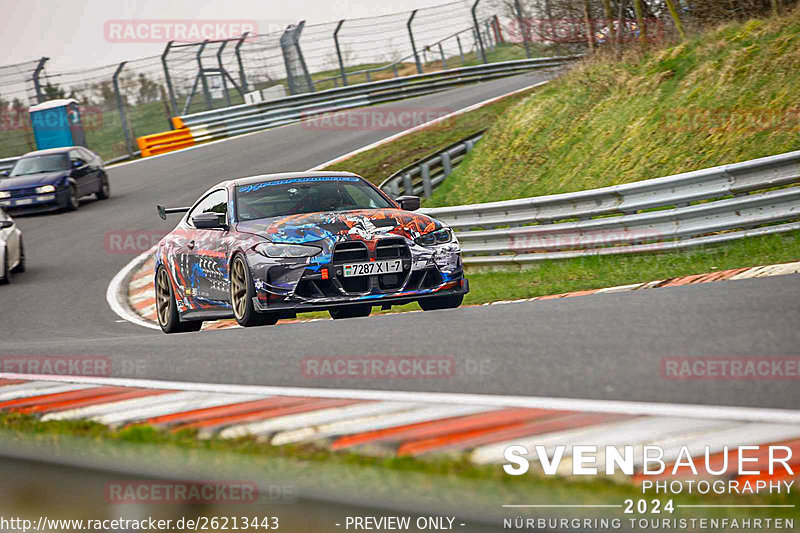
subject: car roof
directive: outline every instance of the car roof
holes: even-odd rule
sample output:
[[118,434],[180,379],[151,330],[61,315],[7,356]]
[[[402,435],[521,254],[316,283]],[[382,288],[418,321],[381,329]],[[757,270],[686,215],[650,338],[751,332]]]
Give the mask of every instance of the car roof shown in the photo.
[[27,153],[22,156],[23,157],[36,156],[43,155],[64,153],[74,149],[81,148],[87,149],[83,147],[73,146],[67,147],[62,147],[40,150]]

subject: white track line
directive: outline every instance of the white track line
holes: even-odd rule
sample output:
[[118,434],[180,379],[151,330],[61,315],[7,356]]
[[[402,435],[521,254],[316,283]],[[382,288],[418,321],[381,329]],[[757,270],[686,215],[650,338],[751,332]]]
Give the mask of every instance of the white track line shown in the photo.
[[136,257],[118,272],[113,278],[109,284],[106,293],[106,300],[111,309],[121,318],[127,321],[143,327],[160,331],[160,327],[156,324],[145,320],[131,310],[126,303],[128,288],[125,282],[130,274],[150,257],[154,252],[157,247],[154,247]]
[[108,386],[133,387],[233,394],[254,394],[272,396],[293,396],[442,404],[478,405],[497,407],[518,407],[544,409],[615,413],[637,415],[735,420],[777,423],[800,424],[800,410],[788,409],[641,402],[614,400],[603,400],[481,394],[349,389],[333,389],[183,382],[146,379],[70,376],[40,375],[12,373],[0,373],[0,378],[13,379],[53,381]]

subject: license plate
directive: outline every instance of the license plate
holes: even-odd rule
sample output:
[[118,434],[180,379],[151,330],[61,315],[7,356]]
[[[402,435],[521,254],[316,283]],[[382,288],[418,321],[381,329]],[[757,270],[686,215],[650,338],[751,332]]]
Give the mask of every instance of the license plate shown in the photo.
[[366,263],[357,263],[344,265],[344,277],[348,277],[385,274],[402,272],[402,259],[394,259],[396,260],[370,262]]
[[26,205],[31,204],[33,203],[33,199],[21,199],[15,201],[15,205],[19,206],[22,205]]

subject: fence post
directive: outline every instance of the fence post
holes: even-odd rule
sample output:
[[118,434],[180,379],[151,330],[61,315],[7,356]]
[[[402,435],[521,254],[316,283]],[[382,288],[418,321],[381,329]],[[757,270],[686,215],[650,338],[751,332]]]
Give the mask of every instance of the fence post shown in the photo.
[[484,64],[486,64],[487,60],[482,39],[480,33],[480,26],[477,17],[476,11],[479,4],[480,0],[475,0],[474,4],[472,5],[471,12],[474,24],[474,28],[479,50],[481,59]]
[[42,57],[39,61],[33,73],[33,81],[36,94],[37,103],[44,103],[44,95],[42,91],[40,80],[39,78],[43,69],[45,64],[49,59],[48,57]]
[[520,4],[520,0],[515,0],[515,6],[517,17],[517,23],[519,28],[522,33],[526,56],[526,58],[531,58],[531,54],[529,42],[529,34],[527,25],[523,19],[522,9]]
[[445,54],[443,48],[441,40],[438,44],[442,62],[442,70],[446,70],[447,66]]
[[493,48],[493,42],[491,37],[491,33],[489,24],[488,20],[484,22],[484,23],[486,39],[486,43],[487,49],[492,50]]
[[226,73],[223,62],[222,58],[222,54],[228,42],[227,40],[224,40],[218,50],[217,55],[217,59],[219,70],[220,70],[219,74],[221,78],[226,101],[229,107],[232,105],[227,82],[225,77]]
[[417,71],[419,74],[423,73],[422,65],[421,65],[419,57],[415,43],[412,28],[412,22],[418,10],[414,9],[412,12],[407,22],[407,27],[409,35],[411,45],[415,60]]
[[462,66],[465,64],[465,60],[464,56],[462,43],[460,38],[461,37],[457,35],[456,37],[459,50],[460,57]]
[[167,86],[170,102],[170,111],[173,116],[177,114],[177,106],[174,88],[171,79],[168,66],[167,58],[172,45],[174,41],[169,41],[166,46],[161,56],[161,60]]
[[421,168],[421,174],[423,186],[423,196],[428,199],[432,194],[432,188],[429,163],[423,163],[420,168]]
[[203,65],[202,60],[202,54],[209,40],[205,40],[201,44],[197,53],[196,58],[198,66],[198,72],[201,81],[205,99],[206,101],[206,106],[208,110],[212,110],[212,102],[210,92]]
[[443,169],[443,173],[445,177],[449,176],[452,172],[452,164],[450,155],[449,151],[445,151],[441,153],[441,158]]
[[119,76],[121,72],[126,64],[126,62],[121,62],[118,66],[113,76],[112,80],[115,93],[116,102],[121,121],[121,125],[125,140],[125,146],[129,157],[133,157],[133,152],[128,123],[124,107],[124,104],[119,86]]
[[498,16],[495,14],[493,17],[493,23],[495,30],[497,44],[505,44],[504,38],[502,34],[502,31]]
[[342,26],[346,19],[342,19],[338,23],[333,35],[335,43],[336,51],[340,68],[340,71],[343,83],[343,86],[347,86],[347,80],[345,68],[340,48],[340,42],[339,44],[338,34]]
[[246,75],[243,65],[240,50],[243,43],[246,38],[250,32],[244,32],[235,47],[235,52],[239,69],[239,74],[241,87],[243,93],[247,93],[248,89]]

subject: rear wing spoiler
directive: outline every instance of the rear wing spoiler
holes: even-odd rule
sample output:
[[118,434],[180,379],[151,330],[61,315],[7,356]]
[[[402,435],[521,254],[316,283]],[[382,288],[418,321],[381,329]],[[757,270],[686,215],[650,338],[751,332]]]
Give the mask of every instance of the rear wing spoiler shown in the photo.
[[162,205],[158,204],[156,205],[159,216],[162,220],[166,220],[168,214],[184,213],[189,211],[190,207],[183,207],[167,208]]

